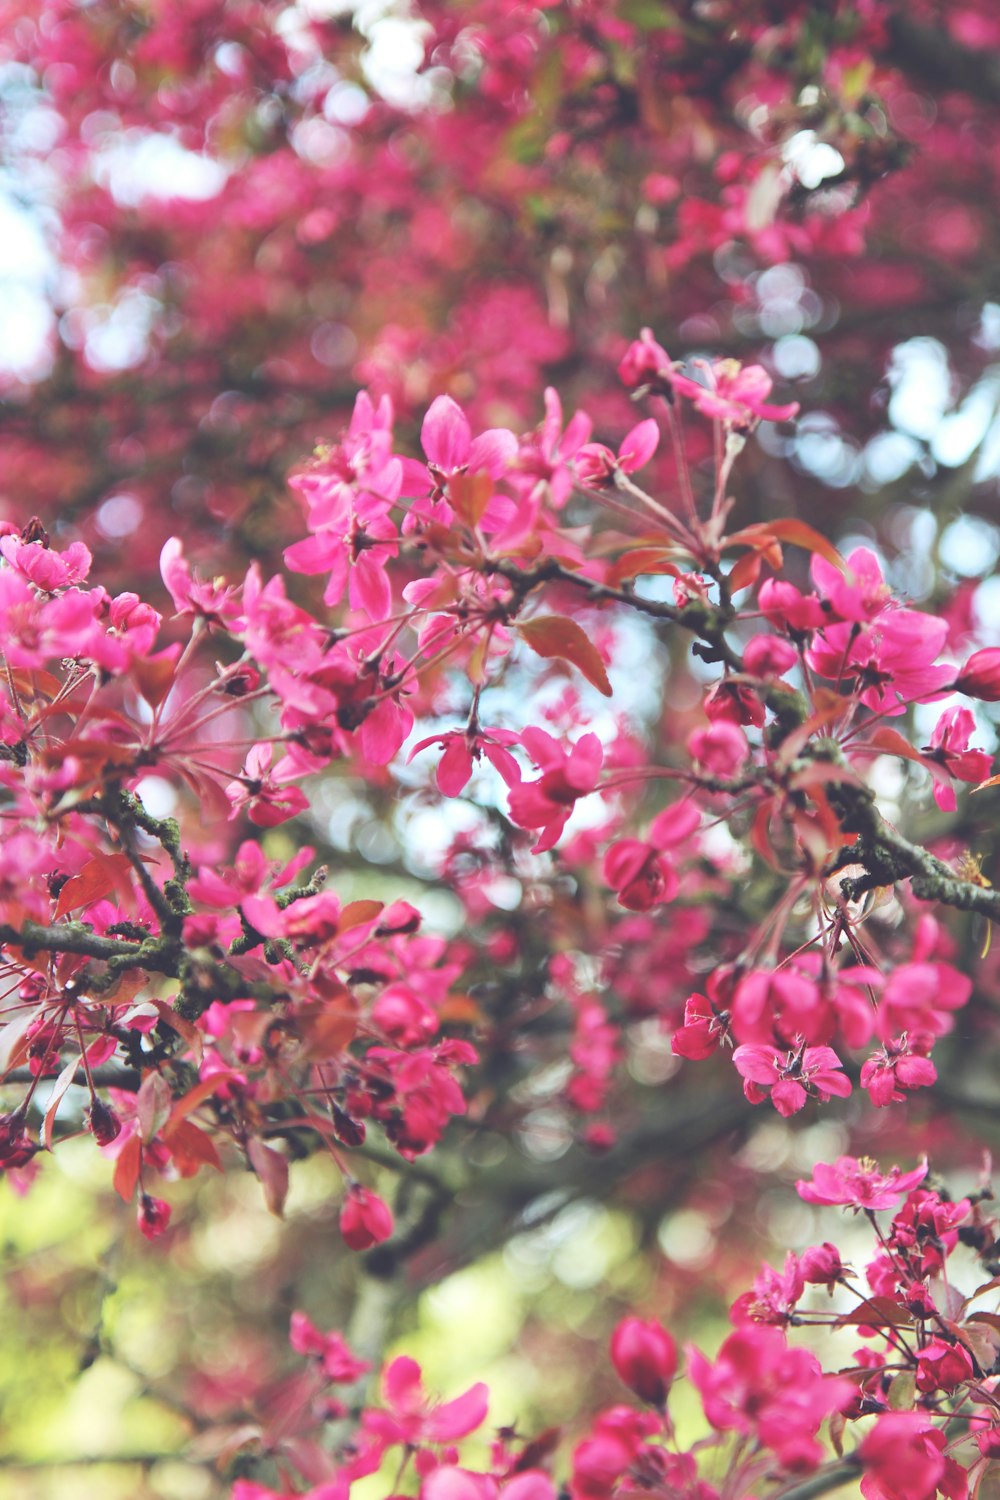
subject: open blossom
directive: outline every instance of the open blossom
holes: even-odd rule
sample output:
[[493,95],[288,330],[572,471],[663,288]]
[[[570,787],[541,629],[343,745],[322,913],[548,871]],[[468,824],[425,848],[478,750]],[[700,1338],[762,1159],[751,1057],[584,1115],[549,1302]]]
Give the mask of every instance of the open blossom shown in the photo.
[[889,1411],[879,1416],[874,1426],[861,1443],[859,1451],[865,1470],[860,1487],[865,1500],[933,1500],[940,1490],[950,1500],[963,1500],[967,1492],[965,1473],[959,1464],[945,1454],[947,1436],[928,1416],[916,1411]]
[[521,735],[521,742],[543,774],[537,781],[523,783],[510,789],[509,802],[511,817],[521,827],[543,829],[533,852],[542,852],[552,848],[558,840],[577,800],[595,789],[603,761],[603,747],[595,733],[583,734],[567,753],[553,736],[538,728],[528,728]]
[[446,796],[457,796],[470,780],[474,765],[484,755],[499,773],[509,788],[521,782],[521,770],[516,760],[507,747],[517,742],[518,736],[514,731],[477,727],[473,729],[447,731],[441,735],[427,737],[414,746],[409,755],[409,760],[431,745],[439,745],[444,749],[435,774],[439,790]]
[[833,1164],[817,1164],[811,1181],[798,1181],[796,1187],[800,1197],[807,1202],[825,1205],[842,1205],[872,1211],[896,1208],[904,1195],[926,1177],[928,1170],[927,1159],[906,1174],[896,1165],[886,1174],[881,1173],[877,1163],[868,1158],[857,1159],[843,1155]]
[[823,1449],[816,1436],[821,1423],[832,1412],[842,1409],[855,1393],[852,1382],[824,1376],[816,1357],[804,1349],[789,1347],[781,1330],[766,1325],[746,1324],[727,1337],[713,1363],[694,1347],[688,1350],[688,1376],[700,1393],[707,1420],[718,1430],[752,1434],[765,1446],[773,1450],[786,1469],[810,1472],[822,1459]]
[[612,479],[616,471],[629,474],[641,469],[651,459],[659,443],[660,431],[656,420],[649,418],[633,427],[621,442],[617,457],[603,444],[585,444],[578,451],[575,464],[577,476],[582,485],[599,486]]
[[[927,757],[939,763],[950,777],[969,783],[979,783],[988,777],[992,768],[993,758],[989,752],[969,746],[969,741],[976,728],[974,716],[968,708],[956,707],[947,710],[940,716],[932,734],[930,744],[924,752]],[[954,787],[935,778],[933,792],[936,803],[943,811],[956,811],[956,800]]]
[[413,1448],[428,1444],[449,1444],[469,1434],[482,1425],[488,1413],[489,1393],[486,1385],[480,1381],[452,1401],[440,1403],[430,1401],[424,1389],[420,1365],[410,1357],[402,1356],[392,1360],[382,1375],[382,1393],[385,1409],[366,1411],[362,1420],[365,1431],[387,1445],[403,1444]]
[[795,402],[780,406],[765,404],[774,382],[760,365],[744,366],[734,359],[722,359],[709,362],[698,360],[693,364],[706,373],[708,384],[703,384],[674,370],[668,378],[675,391],[693,400],[696,409],[737,429],[754,426],[761,420],[780,422],[790,420],[799,412],[799,404]]
[[744,1080],[744,1092],[750,1103],[760,1103],[770,1093],[771,1101],[780,1114],[787,1116],[801,1110],[810,1094],[825,1102],[832,1096],[845,1097],[851,1093],[850,1081],[841,1070],[843,1065],[834,1050],[825,1046],[800,1048],[792,1052],[784,1053],[772,1047],[749,1044],[737,1047],[733,1054],[733,1062]]
[[862,1065],[860,1081],[876,1108],[905,1101],[905,1091],[932,1085],[937,1080],[937,1070],[931,1059],[918,1049],[918,1038],[910,1039],[904,1034],[887,1042]]

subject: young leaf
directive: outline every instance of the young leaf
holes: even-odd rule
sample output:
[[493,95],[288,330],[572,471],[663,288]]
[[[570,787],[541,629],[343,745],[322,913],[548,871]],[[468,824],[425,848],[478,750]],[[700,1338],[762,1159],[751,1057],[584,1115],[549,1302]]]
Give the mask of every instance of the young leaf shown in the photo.
[[592,685],[605,696],[611,697],[612,690],[603,661],[598,650],[577,622],[562,616],[544,616],[520,623],[516,627],[531,649],[544,658],[560,658],[577,667]]

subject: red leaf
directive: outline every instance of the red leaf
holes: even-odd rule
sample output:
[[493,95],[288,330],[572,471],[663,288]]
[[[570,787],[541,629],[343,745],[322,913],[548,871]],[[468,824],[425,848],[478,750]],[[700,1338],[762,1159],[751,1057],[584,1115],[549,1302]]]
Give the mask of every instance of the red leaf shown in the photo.
[[807,523],[796,518],[785,518],[748,526],[726,538],[726,545],[745,543],[757,547],[770,538],[789,543],[818,554],[842,572],[847,572],[847,563],[829,540]]
[[78,875],[71,877],[62,888],[55,913],[57,919],[77,908],[90,905],[115,891],[122,895],[127,892],[127,905],[131,900],[132,893],[131,878],[131,865],[126,854],[96,854],[83,868]]
[[163,1077],[154,1070],[146,1075],[136,1097],[136,1110],[139,1132],[143,1144],[149,1144],[166,1123],[171,1113],[172,1097],[169,1085]]
[[544,658],[561,658],[576,666],[593,686],[604,695],[610,697],[612,690],[600,653],[578,623],[566,617],[558,616],[546,616],[520,623],[516,627],[531,649]]
[[188,1120],[182,1120],[163,1133],[173,1159],[182,1177],[192,1177],[204,1166],[209,1166],[221,1172],[222,1164],[214,1143],[206,1132]]
[[672,560],[673,551],[659,546],[651,546],[632,549],[624,554],[611,566],[607,581],[612,587],[616,587],[624,581],[645,575],[664,574],[676,577],[682,572]]
[[457,515],[470,526],[475,526],[482,518],[492,497],[494,488],[491,476],[486,473],[454,475],[448,482],[447,493],[448,499]]
[[113,1178],[114,1191],[127,1203],[133,1198],[138,1181],[141,1164],[141,1143],[138,1135],[132,1135],[118,1157],[115,1166]]
[[251,1165],[261,1184],[267,1209],[278,1217],[282,1217],[289,1183],[289,1161],[273,1148],[267,1145],[256,1137],[250,1137],[247,1142],[247,1152]]

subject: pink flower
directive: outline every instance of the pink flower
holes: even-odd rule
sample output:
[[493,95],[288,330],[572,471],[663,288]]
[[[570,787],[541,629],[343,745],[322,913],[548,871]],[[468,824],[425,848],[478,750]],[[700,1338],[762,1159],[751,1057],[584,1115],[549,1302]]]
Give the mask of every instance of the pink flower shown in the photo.
[[845,1097],[851,1093],[851,1083],[841,1070],[843,1065],[834,1050],[825,1046],[800,1048],[792,1052],[783,1053],[772,1047],[760,1045],[742,1045],[733,1052],[733,1062],[744,1081],[744,1092],[750,1103],[760,1103],[770,1093],[771,1101],[780,1114],[786,1117],[801,1110],[810,1094],[825,1102],[833,1095]]
[[891,601],[891,590],[884,580],[880,563],[876,555],[867,548],[857,548],[848,556],[846,573],[815,553],[811,561],[810,571],[813,582],[828,604],[827,621],[832,624],[835,620],[863,623],[873,620],[884,611]]
[[[992,769],[993,757],[988,751],[969,747],[969,739],[976,730],[975,718],[969,709],[956,707],[944,712],[937,721],[929,745],[924,752],[927,757],[939,763],[950,776],[968,783],[979,783],[988,777]],[[943,811],[954,811],[957,805],[953,787],[934,779],[933,794],[937,804]]]
[[926,1177],[928,1170],[926,1158],[919,1166],[905,1174],[895,1165],[888,1174],[881,1173],[876,1162],[868,1158],[858,1159],[842,1155],[834,1164],[817,1164],[811,1181],[798,1181],[796,1185],[800,1197],[807,1202],[824,1205],[844,1205],[859,1210],[874,1211],[896,1208],[904,1195]]
[[393,1216],[387,1204],[375,1193],[354,1183],[349,1189],[341,1208],[339,1223],[342,1236],[350,1248],[359,1251],[366,1250],[388,1239],[394,1230]]
[[804,1349],[790,1348],[779,1329],[764,1325],[747,1324],[726,1338],[713,1364],[694,1347],[688,1349],[688,1376],[700,1393],[707,1420],[719,1431],[734,1431],[755,1436],[763,1445],[772,1449],[787,1469],[807,1472],[818,1466],[824,1452],[815,1435],[826,1416],[844,1407],[855,1393],[851,1381],[823,1376],[818,1360]]
[[539,780],[512,787],[509,794],[510,817],[521,827],[543,829],[533,852],[542,852],[552,848],[558,840],[578,798],[595,790],[603,761],[603,747],[594,733],[585,734],[566,752],[555,738],[539,728],[527,728],[521,735],[521,740],[535,764],[543,773]]
[[724,718],[715,720],[709,728],[694,731],[688,738],[687,745],[692,758],[713,775],[728,779],[736,776],[749,758],[750,750],[745,735],[737,725]]
[[677,1352],[673,1338],[656,1320],[627,1317],[616,1326],[611,1341],[611,1358],[617,1373],[625,1385],[644,1401],[655,1406],[663,1406],[677,1367]]
[[444,752],[438,764],[436,778],[439,790],[446,796],[456,796],[464,789],[472,774],[473,766],[484,754],[510,788],[520,783],[521,772],[517,762],[506,747],[517,742],[518,736],[512,730],[477,728],[473,729],[448,731],[440,735],[422,739],[410,752],[408,761],[430,745],[441,745]]
[[881,1414],[860,1445],[859,1451],[865,1470],[860,1487],[865,1500],[933,1500],[939,1489],[952,1500],[962,1500],[967,1491],[964,1469],[944,1454],[947,1439],[943,1430],[935,1426],[930,1418],[916,1411],[892,1411]]
[[832,1287],[845,1276],[845,1269],[838,1248],[829,1242],[825,1242],[821,1245],[807,1248],[799,1258],[799,1267],[804,1281],[810,1284]]
[[701,1060],[711,1055],[728,1035],[731,1017],[728,1009],[719,1009],[708,997],[695,992],[685,1001],[684,1024],[674,1032],[671,1043],[673,1053],[691,1060]]
[[903,1102],[906,1096],[904,1091],[932,1085],[937,1079],[936,1067],[926,1055],[914,1050],[916,1039],[912,1042],[904,1034],[888,1042],[862,1064],[860,1079],[861,1086],[868,1091],[873,1104],[878,1107],[884,1107],[891,1103]]
[[654,338],[651,330],[647,327],[641,330],[639,338],[631,343],[618,368],[619,377],[625,386],[632,389],[638,386],[667,380],[672,370],[672,362],[668,353]]
[[693,400],[696,409],[737,429],[751,429],[762,420],[781,422],[792,419],[799,411],[799,403],[776,406],[764,404],[773,387],[773,380],[760,365],[743,367],[734,358],[711,361],[693,361],[694,365],[705,372],[709,382],[706,386],[675,371],[668,377],[675,391]]
[[752,637],[746,644],[743,651],[743,662],[745,671],[753,676],[769,678],[781,676],[795,665],[798,660],[798,653],[792,643],[779,636],[760,634]]
[[617,457],[603,444],[587,444],[580,448],[576,458],[576,473],[581,484],[588,486],[600,486],[612,480],[616,471],[628,474],[635,472],[649,462],[659,443],[660,431],[655,419],[649,418],[633,427],[620,444]]
[[302,1311],[294,1311],[291,1317],[289,1341],[292,1349],[298,1354],[318,1359],[328,1380],[335,1383],[352,1383],[371,1368],[370,1364],[355,1357],[341,1335],[336,1330],[325,1334],[318,1330]]
[[466,1436],[483,1424],[488,1412],[489,1391],[485,1383],[477,1383],[452,1401],[434,1404],[429,1401],[423,1387],[420,1366],[414,1359],[403,1356],[395,1359],[386,1367],[382,1377],[382,1392],[387,1410],[366,1411],[362,1419],[364,1429],[388,1445],[403,1444],[416,1448],[424,1444],[446,1444]]
[[138,1226],[144,1237],[150,1240],[156,1239],[166,1231],[171,1217],[171,1206],[165,1201],[141,1192],[139,1199],[137,1216]]
[[939,1337],[934,1337],[918,1354],[916,1377],[917,1389],[926,1394],[937,1390],[952,1391],[974,1375],[973,1360],[964,1346],[956,1342],[948,1342]]
[[665,808],[653,822],[646,841],[628,839],[616,841],[606,852],[603,867],[605,880],[618,894],[618,901],[628,909],[642,911],[673,899],[679,888],[679,879],[673,864],[665,856],[667,850],[688,843],[700,823],[700,811],[688,800],[681,800]]

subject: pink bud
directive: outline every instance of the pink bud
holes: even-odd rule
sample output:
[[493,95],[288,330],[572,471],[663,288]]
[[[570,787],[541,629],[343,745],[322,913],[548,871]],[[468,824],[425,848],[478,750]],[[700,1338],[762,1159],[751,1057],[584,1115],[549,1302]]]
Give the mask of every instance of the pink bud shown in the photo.
[[156,1239],[167,1230],[172,1211],[170,1205],[164,1201],[144,1193],[140,1196],[138,1208],[138,1226],[143,1235],[150,1240]]
[[91,1131],[99,1146],[107,1146],[117,1138],[122,1128],[120,1120],[114,1109],[99,1099],[95,1097],[88,1111],[87,1116]]
[[655,1406],[663,1406],[677,1366],[676,1346],[673,1339],[657,1321],[628,1317],[618,1324],[611,1338],[611,1357],[616,1370],[623,1383],[644,1401]]
[[825,1241],[822,1245],[810,1247],[803,1252],[800,1258],[799,1267],[804,1280],[811,1284],[831,1286],[839,1280],[845,1271],[837,1246]]
[[623,383],[630,388],[653,381],[658,377],[665,377],[671,368],[671,361],[667,351],[654,340],[651,330],[646,328],[641,331],[640,338],[631,344],[619,366],[619,376]]
[[339,1224],[344,1240],[351,1249],[362,1251],[386,1240],[392,1234],[394,1225],[391,1210],[379,1196],[362,1187],[356,1185],[350,1188],[341,1209]]
[[973,653],[967,661],[954,685],[955,689],[968,695],[989,702],[1000,701],[1000,648],[985,648]]
[[795,648],[791,642],[781,637],[765,634],[760,634],[751,638],[746,644],[743,654],[744,667],[748,673],[760,677],[771,677],[783,675],[795,664],[798,658]]

